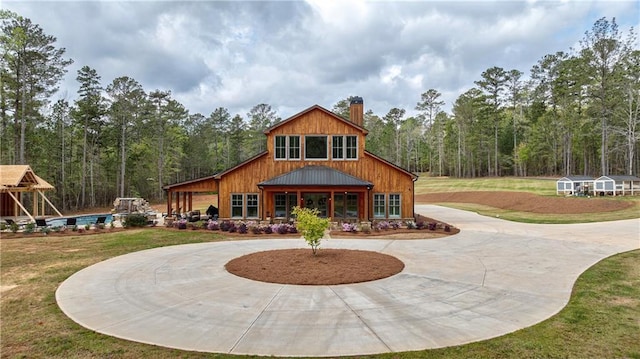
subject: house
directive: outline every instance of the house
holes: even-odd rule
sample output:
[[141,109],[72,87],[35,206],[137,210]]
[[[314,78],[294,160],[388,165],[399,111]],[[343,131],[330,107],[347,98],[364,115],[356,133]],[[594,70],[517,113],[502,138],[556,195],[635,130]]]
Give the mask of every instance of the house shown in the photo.
[[[26,215],[30,221],[34,222],[36,216],[42,216],[46,214],[47,205],[61,217],[62,215],[45,195],[45,191],[55,190],[53,186],[35,174],[29,165],[0,165],[0,217],[7,217],[15,219]],[[26,202],[31,204],[31,213],[25,206]]]
[[367,131],[363,126],[364,115],[362,98],[356,97],[350,102],[350,119],[345,119],[318,105],[312,106],[264,131],[267,138],[267,150],[229,169],[209,177],[166,186],[168,214],[180,207],[182,213],[192,209],[192,196],[194,192],[218,192],[219,218],[245,220],[289,220],[293,206],[316,208],[322,217],[330,217],[335,221],[370,221],[376,219],[414,219],[414,184],[417,179],[416,175],[365,150]]
[[605,175],[594,180],[594,190],[597,195],[605,195],[609,194],[614,196],[619,195],[631,194],[632,195],[640,193],[640,178],[636,176],[626,175]]
[[561,178],[556,182],[557,194],[567,195],[588,194],[593,192],[594,184],[594,178],[589,176],[567,176]]

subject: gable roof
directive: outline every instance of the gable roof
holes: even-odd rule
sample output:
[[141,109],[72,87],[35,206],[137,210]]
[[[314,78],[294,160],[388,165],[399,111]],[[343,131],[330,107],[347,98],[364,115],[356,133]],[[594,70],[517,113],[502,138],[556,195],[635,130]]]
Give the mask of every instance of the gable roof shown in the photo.
[[289,172],[259,183],[258,186],[361,186],[374,187],[371,182],[365,181],[356,177],[326,166],[316,165],[309,165]]
[[608,179],[612,180],[616,182],[627,181],[631,181],[635,182],[636,181],[640,181],[640,178],[636,176],[628,175],[605,175],[596,179],[596,181],[604,181]]
[[296,120],[306,114],[315,110],[319,110],[336,119],[363,132],[364,136],[368,134],[368,132],[365,128],[358,125],[316,104],[280,122],[275,124],[269,128],[263,131],[267,134],[279,127]]
[[574,182],[579,181],[594,181],[594,178],[590,176],[574,175],[570,175],[561,178],[557,181],[570,181]]
[[54,190],[53,186],[35,174],[29,165],[0,165],[0,190],[4,191],[17,190]]

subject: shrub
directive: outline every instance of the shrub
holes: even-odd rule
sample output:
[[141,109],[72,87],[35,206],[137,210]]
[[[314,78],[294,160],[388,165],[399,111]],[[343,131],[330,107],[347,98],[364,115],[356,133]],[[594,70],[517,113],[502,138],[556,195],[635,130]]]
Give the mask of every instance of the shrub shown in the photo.
[[187,229],[187,223],[188,223],[186,219],[181,219],[179,220],[174,222],[174,226],[178,229],[182,230]]
[[420,221],[416,223],[416,225],[417,229],[421,230],[425,228],[426,225],[424,221]]
[[143,227],[147,225],[147,216],[141,213],[132,213],[127,216],[123,222],[123,226],[126,227]]
[[444,227],[444,231],[447,232],[451,232],[451,227],[449,225],[445,225]]
[[394,230],[395,230],[399,229],[400,225],[400,222],[396,221],[393,221],[389,223],[390,227]]
[[437,226],[437,223],[435,222],[430,222],[428,225],[428,229],[433,231],[436,230]]
[[12,233],[16,233],[17,232],[19,228],[18,224],[16,224],[15,222],[13,223],[9,226],[10,230]]
[[52,230],[48,227],[42,227],[40,230],[40,232],[44,235],[46,235]]
[[219,230],[220,228],[220,226],[218,222],[213,220],[209,220],[207,224],[207,229],[212,230]]
[[24,233],[29,234],[33,233],[35,229],[35,224],[33,223],[29,223],[25,225]]
[[86,224],[84,227],[84,229],[88,231],[90,229],[91,225],[90,224]]
[[236,233],[238,229],[235,223],[234,222],[230,222],[229,225],[228,232],[232,233]]
[[298,233],[297,227],[293,224],[287,224],[287,232],[293,234]]
[[272,228],[270,225],[268,225],[261,228],[262,232],[266,233],[264,234],[269,234],[273,233]]
[[226,232],[228,232],[231,226],[231,223],[228,221],[222,221],[224,222],[220,223],[220,230]]
[[343,223],[342,226],[342,231],[347,232],[356,232],[357,228],[357,225],[352,223]]
[[244,223],[240,223],[237,227],[237,229],[238,233],[245,234],[248,232],[248,228],[246,224]]
[[390,223],[386,221],[381,221],[377,223],[375,228],[378,230],[388,230],[390,227]]
[[413,221],[407,221],[406,224],[407,228],[410,229],[416,229],[417,227],[416,223]]
[[257,226],[253,226],[249,227],[249,230],[254,234],[261,234],[262,232],[261,227]]

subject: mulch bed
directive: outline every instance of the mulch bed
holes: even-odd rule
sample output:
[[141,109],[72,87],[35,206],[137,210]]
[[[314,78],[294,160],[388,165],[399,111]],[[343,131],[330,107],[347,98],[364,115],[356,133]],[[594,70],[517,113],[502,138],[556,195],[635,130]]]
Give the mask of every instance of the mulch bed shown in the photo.
[[404,263],[393,256],[371,251],[340,249],[326,249],[320,248],[315,256],[311,249],[294,249],[274,250],[258,252],[242,256],[231,260],[225,266],[228,272],[238,276],[258,281],[283,284],[304,285],[332,285],[356,283],[370,281],[385,278],[401,272],[404,267]]

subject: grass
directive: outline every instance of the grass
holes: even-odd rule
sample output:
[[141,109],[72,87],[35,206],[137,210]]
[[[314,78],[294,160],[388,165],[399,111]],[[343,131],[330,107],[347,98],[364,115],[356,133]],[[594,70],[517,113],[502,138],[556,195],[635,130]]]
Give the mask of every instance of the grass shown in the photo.
[[495,177],[473,178],[459,178],[434,177],[420,176],[415,185],[415,194],[442,192],[473,191],[515,191],[528,192],[540,195],[556,195],[556,179],[520,177]]
[[[160,229],[142,229],[72,237],[35,236],[24,238],[0,239],[0,280],[3,290],[0,299],[0,358],[236,358],[241,356],[222,354],[188,352],[127,341],[95,333],[78,325],[61,312],[55,301],[55,290],[69,276],[86,266],[126,253],[163,246],[224,240],[219,236],[210,232],[190,231],[168,231]],[[568,305],[556,315],[536,325],[494,339],[453,347],[432,350],[364,356],[368,358],[629,358],[640,358],[640,292],[640,248],[605,259],[583,273],[577,281]],[[416,184],[416,193],[456,191],[526,191],[544,195],[555,195],[555,181],[541,179],[498,178],[480,179],[447,179],[422,177]],[[489,215],[512,216],[526,222],[538,222],[541,217],[528,213],[512,213],[470,204],[456,204],[462,207]],[[210,196],[202,199],[210,203]],[[578,222],[585,218],[574,218]]]
[[[95,333],[79,326],[61,312],[55,301],[55,291],[61,282],[80,269],[108,258],[135,251],[162,246],[222,240],[219,236],[209,232],[189,231],[168,231],[160,229],[142,229],[113,233],[72,237],[49,237],[39,236],[1,240],[2,272],[0,276],[2,286],[17,286],[2,293],[0,308],[2,338],[0,350],[2,358],[150,358],[233,358],[237,356],[221,354],[187,352],[127,341]],[[506,357],[533,358],[572,357],[576,358],[595,357],[610,358],[617,357],[640,358],[640,289],[640,249],[606,259],[588,270],[578,279],[570,303],[557,315],[537,325],[494,339],[466,345],[441,349],[367,356],[369,358],[470,358],[501,358]]]
[[[556,190],[556,179],[511,177],[493,177],[473,179],[456,179],[440,177],[426,177],[422,176],[415,184],[415,195],[431,193],[487,191],[495,191],[528,192],[542,196],[557,197]],[[603,201],[628,201],[634,204],[630,207],[624,210],[582,214],[557,214],[522,212],[513,210],[496,208],[474,203],[439,203],[439,205],[475,212],[482,215],[493,217],[499,217],[503,219],[517,222],[530,223],[564,224],[571,223],[602,222],[618,220],[640,218],[640,196],[619,196],[615,197],[597,198]],[[584,198],[585,202],[590,199]]]

